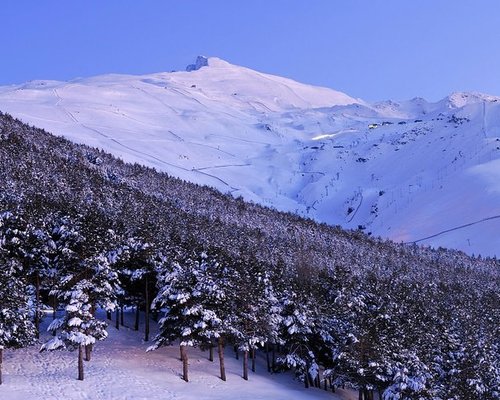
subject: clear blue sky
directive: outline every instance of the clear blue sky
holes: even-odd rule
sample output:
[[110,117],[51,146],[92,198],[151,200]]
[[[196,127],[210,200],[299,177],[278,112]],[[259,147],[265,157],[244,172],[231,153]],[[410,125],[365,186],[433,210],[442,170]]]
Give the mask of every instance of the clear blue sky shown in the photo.
[[388,99],[407,99],[419,96],[435,101],[454,91],[478,91],[500,96],[500,0],[180,0],[5,0],[0,7],[0,36],[2,40],[0,64],[0,85],[19,83],[33,79],[52,79],[63,80],[112,72],[137,74],[184,69],[199,54],[220,57],[232,63],[291,78],[302,82],[330,87],[370,101]]

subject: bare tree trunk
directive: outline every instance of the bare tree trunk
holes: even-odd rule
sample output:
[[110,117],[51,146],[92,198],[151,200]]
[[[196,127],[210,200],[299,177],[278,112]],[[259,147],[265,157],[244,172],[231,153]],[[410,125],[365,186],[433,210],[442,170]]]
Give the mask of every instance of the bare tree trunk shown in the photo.
[[[87,344],[89,345],[85,345],[85,361],[87,361],[87,362],[91,361],[91,354],[93,350],[93,344]],[[96,313],[96,311],[95,306],[94,303],[91,307],[91,313],[94,317]]]
[[146,273],[145,284],[145,332],[144,341],[147,342],[149,341],[149,333],[150,329],[149,320],[149,310],[150,306],[149,301],[149,294],[148,281],[148,277]]
[[214,360],[214,351],[213,349],[214,347],[212,342],[210,342],[209,347],[209,361],[213,362]]
[[310,377],[309,372],[310,366],[308,361],[306,361],[306,369],[304,374],[305,374],[304,378],[305,384],[305,388],[309,388],[310,386]]
[[52,318],[54,320],[56,319],[57,305],[57,299],[56,295],[53,295],[52,300],[52,305],[53,309]]
[[84,374],[83,355],[83,345],[79,345],[78,356],[78,380],[84,381]]
[[[53,302],[52,307],[53,305],[53,310],[52,319],[54,320],[56,319],[57,303],[57,299],[56,295],[53,295]],[[56,336],[56,329],[52,330],[52,335],[55,336]]]
[[91,355],[93,347],[92,344],[89,344],[85,346],[85,361],[89,362],[90,360],[91,362]]
[[251,365],[252,372],[255,372],[256,370],[256,352],[255,348],[252,348],[251,353],[252,364]]
[[269,342],[266,341],[265,348],[266,355],[266,359],[267,369],[270,374],[271,371],[271,367],[269,351]]
[[110,310],[107,310],[106,313],[107,319],[111,321],[112,319],[112,314]]
[[358,394],[358,399],[361,400],[374,400],[374,392],[365,388],[361,388],[363,389],[359,389]]
[[220,369],[221,379],[226,382],[226,376],[224,358],[224,342],[223,338],[220,337],[218,340],[218,353],[219,357]]
[[328,379],[329,386],[332,390],[332,392],[335,392],[335,385],[333,385],[333,381],[331,376],[329,376]]
[[134,330],[137,331],[139,330],[140,314],[140,306],[138,302],[136,306],[135,321],[134,326]]
[[187,353],[186,346],[180,346],[181,355],[183,366],[183,381],[184,379],[187,383],[189,381],[188,378],[188,357]]
[[120,309],[120,322],[121,326],[124,326],[124,309],[123,305]]
[[35,278],[35,311],[34,318],[35,332],[35,336],[38,340],[39,336],[40,320],[40,277],[37,271]]
[[246,349],[243,353],[243,379],[248,380],[248,352]]
[[119,308],[117,305],[115,313],[115,327],[118,331],[119,329],[119,324],[120,326],[119,322],[120,318],[119,313]]
[[234,349],[235,355],[236,360],[239,360],[239,353],[238,348],[235,344],[233,348]]
[[310,373],[307,373],[307,376],[309,380],[309,385],[310,387],[314,387],[315,385],[315,383]]
[[276,353],[275,349],[276,345],[277,344],[273,343],[272,348],[272,371],[275,372],[276,370]]
[[3,356],[3,348],[0,347],[0,386],[3,382],[2,377],[2,372]]

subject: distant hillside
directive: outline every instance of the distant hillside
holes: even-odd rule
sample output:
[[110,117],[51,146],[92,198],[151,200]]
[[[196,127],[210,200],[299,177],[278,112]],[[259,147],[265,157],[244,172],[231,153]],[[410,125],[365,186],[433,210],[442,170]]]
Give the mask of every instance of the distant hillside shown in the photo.
[[64,82],[38,81],[0,88],[0,109],[28,122],[74,141],[103,149],[129,162],[137,162],[194,183],[210,185],[225,193],[331,224],[398,241],[459,249],[471,254],[496,255],[500,246],[500,174],[500,103],[498,97],[475,93],[455,93],[433,104],[419,97],[408,101],[388,101],[371,104],[330,89],[315,87],[233,65],[216,58],[202,59],[187,72],[160,73],[141,76],[107,75]]

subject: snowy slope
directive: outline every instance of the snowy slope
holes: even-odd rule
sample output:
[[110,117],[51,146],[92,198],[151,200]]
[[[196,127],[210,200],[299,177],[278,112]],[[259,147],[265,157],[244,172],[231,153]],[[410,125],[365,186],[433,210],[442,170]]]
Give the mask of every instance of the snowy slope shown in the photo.
[[434,104],[419,98],[401,102],[389,101],[371,104],[330,89],[314,87],[233,65],[216,58],[200,59],[191,72],[160,73],[142,76],[108,75],[66,82],[38,81],[0,88],[0,110],[72,140],[102,148],[128,161],[142,163],[190,181],[214,186],[222,191],[283,210],[296,212],[321,221],[367,232],[400,241],[458,248],[473,254],[498,255],[500,241],[500,98],[476,93],[456,93]]

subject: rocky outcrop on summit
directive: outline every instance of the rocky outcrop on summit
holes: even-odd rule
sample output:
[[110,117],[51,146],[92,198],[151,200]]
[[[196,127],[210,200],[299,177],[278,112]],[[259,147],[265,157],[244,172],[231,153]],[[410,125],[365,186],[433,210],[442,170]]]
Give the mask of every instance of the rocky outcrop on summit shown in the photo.
[[198,70],[203,67],[208,66],[208,58],[204,56],[198,56],[194,64],[190,64],[186,67],[186,71],[189,72]]

